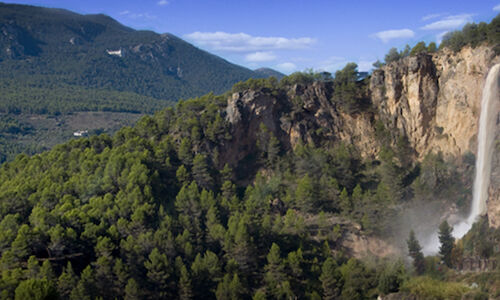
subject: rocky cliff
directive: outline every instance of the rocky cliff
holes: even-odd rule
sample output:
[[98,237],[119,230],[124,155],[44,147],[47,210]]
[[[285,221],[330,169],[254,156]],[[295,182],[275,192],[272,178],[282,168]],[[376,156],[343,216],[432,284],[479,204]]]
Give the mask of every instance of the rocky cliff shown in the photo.
[[[482,94],[486,78],[491,67],[500,62],[500,57],[495,55],[494,51],[488,47],[484,46],[475,48],[465,47],[458,54],[445,49],[433,55],[423,54],[413,57],[408,57],[400,61],[392,63],[373,73],[370,85],[373,103],[378,111],[381,119],[407,137],[416,154],[416,158],[420,160],[431,152],[441,152],[447,157],[460,160],[466,153],[477,153],[477,135]],[[498,228],[500,224],[500,158],[500,152],[497,146],[493,166],[487,212],[491,226]],[[497,132],[500,132],[500,126],[497,126]]]
[[460,157],[469,152],[476,153],[476,139],[482,91],[485,80],[490,68],[500,60],[488,46],[474,48],[465,47],[459,53],[454,53],[446,49],[435,54],[421,54],[394,62],[373,73],[370,84],[373,103],[382,119],[389,125],[398,129],[403,134],[407,136],[411,145],[415,150],[418,159],[422,159],[429,152],[442,152],[445,156]]
[[[427,154],[440,152],[447,158],[459,162],[469,153],[475,154],[477,149],[477,133],[482,91],[488,72],[493,65],[500,62],[500,58],[488,47],[482,46],[474,48],[466,47],[456,53],[445,49],[434,54],[422,54],[401,59],[373,72],[366,92],[371,101],[371,109],[349,114],[342,109],[341,104],[333,100],[334,86],[329,82],[315,82],[311,84],[296,84],[278,93],[264,89],[258,90],[248,90],[232,94],[228,101],[226,119],[231,123],[233,140],[221,153],[231,165],[236,166],[237,162],[249,158],[255,153],[259,129],[261,122],[280,141],[281,149],[285,151],[294,147],[299,143],[323,143],[327,141],[332,144],[340,141],[354,145],[363,158],[376,158],[382,144],[376,137],[375,123],[380,120],[390,132],[394,144],[398,136],[406,136],[411,148],[415,161],[422,161]],[[500,226],[500,204],[500,191],[496,188],[500,182],[500,156],[495,161],[491,190],[492,199],[489,204],[491,226]]]
[[241,150],[251,144],[252,137],[261,122],[277,136],[286,148],[293,147],[299,142],[316,142],[320,140],[341,141],[355,145],[363,157],[376,156],[380,146],[374,139],[374,121],[380,119],[388,129],[397,129],[397,134],[406,136],[415,152],[416,159],[421,160],[430,152],[441,152],[447,157],[461,158],[467,152],[476,153],[476,139],[482,90],[489,69],[500,60],[488,46],[474,48],[466,47],[456,54],[446,49],[433,55],[422,54],[405,58],[374,71],[370,80],[369,92],[374,110],[353,114],[346,114],[332,99],[332,84],[319,81],[309,85],[296,84],[284,94],[272,95],[264,90],[235,93],[228,101],[227,118],[233,126],[237,144],[241,146],[236,158],[241,159],[249,152]]
[[337,142],[341,141],[355,146],[363,157],[374,157],[379,150],[379,145],[374,137],[373,121],[374,113],[367,113],[352,115],[344,113],[332,99],[332,83],[318,81],[311,84],[296,84],[288,89],[277,94],[265,89],[259,90],[250,90],[232,94],[228,101],[226,118],[231,125],[231,134],[233,138],[223,151],[223,156],[230,165],[235,166],[241,161],[255,153],[261,123],[280,141],[281,150],[285,151],[293,148],[299,143],[311,143],[317,146],[326,141],[332,145]]

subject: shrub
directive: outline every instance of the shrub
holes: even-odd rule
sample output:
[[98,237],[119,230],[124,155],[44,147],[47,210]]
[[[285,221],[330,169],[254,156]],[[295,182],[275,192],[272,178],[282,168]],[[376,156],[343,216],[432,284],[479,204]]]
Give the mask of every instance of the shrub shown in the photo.
[[445,282],[436,280],[426,276],[422,277],[416,277],[411,279],[403,284],[401,290],[417,297],[421,299],[432,299],[441,300],[462,299],[462,296],[469,291],[468,287],[460,283],[454,282]]

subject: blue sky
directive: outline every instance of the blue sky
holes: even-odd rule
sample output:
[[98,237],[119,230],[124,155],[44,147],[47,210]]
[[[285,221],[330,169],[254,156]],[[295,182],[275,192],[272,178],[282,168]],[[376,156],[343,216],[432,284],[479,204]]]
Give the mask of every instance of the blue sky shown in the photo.
[[500,0],[457,1],[453,0],[388,1],[284,0],[251,0],[247,1],[223,0],[119,0],[59,0],[7,1],[3,2],[65,8],[82,14],[95,13],[104,13],[135,29],[147,29],[162,33],[168,32],[178,36],[199,47],[235,63],[254,69],[260,67],[270,67],[286,73],[308,69],[334,71],[342,67],[348,62],[356,62],[362,71],[368,70],[373,62],[384,57],[391,47],[403,48],[407,43],[413,45],[419,41],[438,41],[445,32],[460,28],[468,22],[488,22],[500,12]]

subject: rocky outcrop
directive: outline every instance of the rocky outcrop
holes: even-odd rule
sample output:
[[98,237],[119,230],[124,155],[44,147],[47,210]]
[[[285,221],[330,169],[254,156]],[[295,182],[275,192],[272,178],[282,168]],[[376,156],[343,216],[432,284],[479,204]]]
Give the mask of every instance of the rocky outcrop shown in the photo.
[[[318,145],[327,141],[331,143],[341,142],[354,145],[362,157],[376,157],[381,147],[374,129],[376,120],[381,120],[392,135],[394,145],[398,136],[406,136],[414,155],[414,160],[421,161],[429,153],[442,153],[445,158],[451,158],[459,161],[469,153],[477,153],[477,134],[482,92],[488,72],[493,65],[500,62],[500,58],[490,47],[483,46],[475,48],[465,47],[459,52],[455,53],[445,49],[433,54],[422,54],[405,58],[374,71],[370,79],[369,94],[372,104],[372,109],[348,115],[332,98],[333,88],[332,82],[317,82],[305,85],[297,84],[279,92],[266,90],[250,90],[233,94],[228,100],[226,119],[231,125],[232,139],[221,152],[227,162],[234,167],[256,154],[256,147],[259,129],[262,123],[279,141],[282,152],[291,149],[299,143],[312,143]],[[488,207],[491,225],[496,227],[500,226],[500,171],[500,156],[494,161],[492,182]]]
[[488,72],[492,66],[500,61],[500,57],[494,55],[493,51],[487,47],[479,47],[475,49],[467,47],[457,54],[447,51],[434,56],[438,72],[440,91],[436,111],[436,128],[443,128],[434,140],[433,145],[434,150],[450,153],[456,156],[462,155],[469,151],[473,153],[477,152],[477,135],[482,92]]
[[222,154],[226,163],[233,167],[238,166],[244,168],[248,168],[254,164],[245,165],[240,162],[245,162],[245,159],[256,155],[257,149],[257,140],[260,129],[262,123],[272,134],[280,140],[282,149],[287,151],[290,147],[284,132],[280,129],[280,119],[286,109],[287,104],[282,97],[275,96],[263,90],[259,91],[248,90],[242,93],[234,93],[228,100],[228,104],[226,110],[226,118],[231,125],[231,140],[222,151]]
[[29,56],[38,55],[41,51],[40,47],[41,42],[39,41],[23,28],[17,25],[13,21],[9,21],[2,24],[0,24],[0,45],[6,45],[0,52],[0,60],[3,58],[19,59],[23,59]]
[[407,136],[411,145],[415,150],[418,159],[422,159],[428,152],[440,152],[449,157],[460,157],[468,152],[476,153],[476,139],[482,89],[489,69],[496,63],[500,62],[500,57],[496,56],[491,48],[485,46],[475,48],[465,47],[458,54],[445,49],[433,55],[425,54],[405,58],[397,62],[392,63],[379,70],[374,71],[370,84],[373,104],[380,113],[380,117],[388,124]]
[[[490,178],[490,184],[488,192],[487,209],[488,220],[490,227],[496,228],[500,228],[500,123],[500,119],[497,119],[496,134],[492,159],[492,172]],[[499,79],[499,87],[500,85],[500,77]]]
[[457,267],[457,269],[461,271],[478,272],[492,271],[496,269],[497,264],[495,259],[493,258],[489,259],[477,257],[464,257],[460,262]]
[[432,125],[433,120],[436,113],[436,107],[437,97],[439,89],[435,66],[430,55],[424,54],[413,57],[408,57],[400,61],[390,64],[383,69],[375,71],[371,79],[372,100],[373,104],[379,112],[381,118],[389,128],[397,128],[400,132],[408,137],[410,143],[417,153],[422,153],[426,151],[433,130]]
[[[490,47],[483,46],[475,48],[464,47],[458,54],[446,49],[432,55],[422,54],[415,57],[408,57],[374,72],[370,84],[373,103],[384,123],[407,136],[410,143],[416,154],[416,159],[421,160],[430,152],[441,152],[446,157],[459,159],[468,153],[477,153],[477,136],[483,89],[488,73],[492,66],[500,62],[500,58]],[[487,209],[490,226],[500,228],[500,159],[500,151],[498,146],[493,159],[492,172]],[[497,128],[497,140],[500,141],[500,124]]]
[[341,141],[355,146],[363,157],[374,156],[380,148],[374,136],[373,121],[374,117],[372,113],[366,113],[351,115],[342,112],[332,100],[332,85],[328,82],[316,82],[309,85],[296,84],[285,91],[278,93],[263,89],[257,91],[251,90],[233,94],[228,100],[226,111],[226,119],[231,125],[231,132],[232,140],[223,151],[226,162],[233,166],[256,152],[257,139],[261,124],[265,126],[280,142],[281,150],[288,150],[293,148],[299,143],[311,143],[319,146],[321,142],[328,141],[332,144]]
[[347,251],[351,255],[357,258],[363,258],[368,256],[387,257],[394,256],[398,256],[402,254],[399,249],[385,241],[375,237],[367,236],[358,232],[348,232],[342,241],[342,245]]
[[[445,49],[434,54],[421,54],[402,59],[373,72],[370,82],[370,95],[374,111],[355,114],[345,114],[332,100],[332,85],[324,82],[318,82],[308,85],[297,84],[281,95],[273,95],[265,90],[236,93],[228,100],[227,118],[235,130],[244,135],[238,137],[251,140],[243,143],[244,148],[250,144],[254,132],[262,121],[286,147],[293,147],[299,142],[316,142],[320,140],[341,141],[354,145],[364,157],[375,156],[379,150],[374,134],[374,120],[379,119],[390,129],[407,137],[411,147],[415,150],[416,159],[421,160],[429,152],[441,152],[447,157],[461,157],[468,152],[475,153],[477,145],[476,139],[482,89],[489,69],[500,60],[490,47],[483,46],[473,49],[465,46],[458,54]],[[237,156],[244,156],[247,150]]]

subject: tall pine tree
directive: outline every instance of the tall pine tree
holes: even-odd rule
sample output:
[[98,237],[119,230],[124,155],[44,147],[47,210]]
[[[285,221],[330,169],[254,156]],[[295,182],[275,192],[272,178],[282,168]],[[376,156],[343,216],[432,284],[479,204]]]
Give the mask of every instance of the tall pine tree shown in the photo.
[[421,250],[423,250],[422,249],[418,241],[415,236],[415,234],[413,230],[411,230],[407,242],[408,249],[410,257],[413,259],[413,265],[416,271],[419,275],[423,273],[425,270],[425,263],[423,254]]
[[446,220],[440,224],[439,229],[439,240],[441,244],[439,251],[439,253],[443,261],[448,267],[452,267],[452,252],[454,245],[455,240],[452,234],[453,228],[448,224]]

